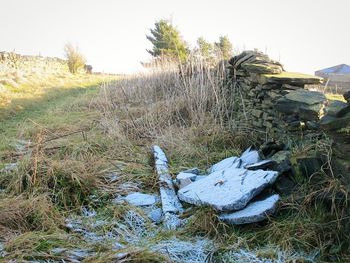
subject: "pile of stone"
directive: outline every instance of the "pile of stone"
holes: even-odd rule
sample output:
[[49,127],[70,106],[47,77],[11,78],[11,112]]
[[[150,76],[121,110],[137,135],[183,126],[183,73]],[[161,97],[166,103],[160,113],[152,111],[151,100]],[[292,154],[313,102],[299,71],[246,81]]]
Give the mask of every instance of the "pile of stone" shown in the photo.
[[297,128],[307,125],[312,129],[316,126],[315,122],[323,115],[323,110],[327,100],[323,94],[318,92],[305,90],[305,85],[320,84],[322,79],[314,76],[284,71],[283,66],[278,62],[272,60],[265,54],[255,51],[245,51],[239,55],[234,57],[229,61],[228,72],[229,78],[235,91],[239,91],[242,106],[240,110],[244,111],[244,117],[253,126],[257,128],[264,129],[274,132],[279,132]]
[[179,216],[184,210],[180,201],[197,206],[207,205],[215,209],[218,213],[218,218],[226,223],[237,225],[258,222],[265,219],[275,211],[277,203],[279,199],[279,195],[275,194],[268,196],[261,196],[257,198],[262,191],[273,184],[277,178],[279,173],[275,171],[267,169],[276,162],[269,160],[261,160],[260,156],[258,151],[249,148],[239,157],[229,157],[212,166],[208,171],[208,175],[199,175],[199,170],[196,168],[179,173],[175,181],[179,189],[177,193],[169,174],[167,167],[167,160],[164,153],[158,146],[154,146],[153,151],[155,162],[156,170],[159,176],[160,184],[160,192],[165,226],[169,228],[177,228],[180,224]]
[[347,102],[339,101],[333,101],[328,103],[325,109],[325,114],[321,120],[320,121],[320,127],[325,129],[328,130],[335,130],[347,127],[350,123],[350,96],[348,97],[350,93],[344,94],[344,98]]

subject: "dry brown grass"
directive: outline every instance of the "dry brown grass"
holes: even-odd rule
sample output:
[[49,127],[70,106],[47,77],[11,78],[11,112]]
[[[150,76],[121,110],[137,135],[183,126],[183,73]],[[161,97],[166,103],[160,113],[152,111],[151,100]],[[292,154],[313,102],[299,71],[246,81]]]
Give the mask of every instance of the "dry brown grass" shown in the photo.
[[159,136],[170,127],[174,128],[203,126],[209,123],[224,127],[224,124],[234,120],[229,118],[231,114],[229,105],[232,105],[232,98],[227,94],[232,95],[230,90],[223,88],[223,84],[225,80],[225,68],[223,62],[216,68],[209,68],[204,65],[202,61],[198,60],[193,63],[180,67],[176,64],[167,64],[144,73],[122,79],[113,87],[105,87],[101,94],[99,104],[103,114],[101,124],[108,133],[121,135],[132,138],[144,138],[153,139]]
[[3,235],[9,237],[11,236],[8,234],[17,234],[32,231],[54,231],[63,226],[63,218],[54,207],[48,196],[44,195],[32,196],[20,195],[18,196],[5,198],[1,199],[0,206],[0,233],[8,235]]

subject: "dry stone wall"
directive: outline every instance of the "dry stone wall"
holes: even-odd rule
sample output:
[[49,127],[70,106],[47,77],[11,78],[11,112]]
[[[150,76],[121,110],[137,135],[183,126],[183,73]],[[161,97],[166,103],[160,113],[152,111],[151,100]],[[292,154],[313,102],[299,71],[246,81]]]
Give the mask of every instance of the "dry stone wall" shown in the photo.
[[337,102],[335,103],[327,101],[325,95],[319,92],[307,90],[307,85],[317,85],[322,83],[322,78],[310,75],[290,72],[286,72],[280,63],[271,59],[266,55],[260,52],[254,51],[245,51],[240,54],[230,59],[228,66],[228,72],[229,82],[236,95],[237,111],[241,112],[240,117],[240,121],[244,121],[254,128],[267,131],[271,134],[278,134],[307,129],[314,130],[323,129],[338,129],[347,125],[350,120],[350,108],[349,103]]
[[68,71],[67,61],[59,58],[44,57],[38,56],[32,56],[22,55],[11,52],[0,52],[0,74],[3,75],[7,74],[11,74],[15,72],[19,72],[23,74],[36,74],[40,73],[51,74],[57,74]]

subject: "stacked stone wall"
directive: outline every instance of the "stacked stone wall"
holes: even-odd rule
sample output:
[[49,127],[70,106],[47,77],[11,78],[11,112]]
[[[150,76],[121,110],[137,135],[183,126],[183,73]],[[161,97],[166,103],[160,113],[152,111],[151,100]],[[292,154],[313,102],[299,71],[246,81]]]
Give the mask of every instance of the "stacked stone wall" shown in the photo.
[[246,51],[229,60],[228,70],[229,82],[235,93],[236,101],[237,105],[240,105],[235,108],[243,113],[238,115],[238,121],[244,121],[253,128],[266,131],[272,134],[288,133],[293,131],[327,129],[338,129],[348,125],[350,118],[350,107],[349,102],[332,102],[328,101],[324,94],[316,91],[307,90],[308,85],[318,85],[322,83],[322,78],[310,75],[285,71],[282,64],[269,58],[267,55],[256,51]]

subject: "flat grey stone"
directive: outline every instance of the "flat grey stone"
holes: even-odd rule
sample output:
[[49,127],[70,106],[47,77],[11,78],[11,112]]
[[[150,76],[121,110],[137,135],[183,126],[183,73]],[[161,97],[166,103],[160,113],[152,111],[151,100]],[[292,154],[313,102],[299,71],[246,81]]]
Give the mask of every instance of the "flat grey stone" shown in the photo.
[[272,156],[271,159],[272,160],[276,162],[278,164],[280,164],[281,163],[289,160],[291,156],[291,152],[286,150],[281,150],[283,151],[279,151]]
[[196,175],[195,181],[201,180],[207,177],[207,175],[198,175],[197,177]]
[[159,224],[161,222],[162,218],[162,210],[161,208],[157,208],[152,210],[147,214],[148,216],[154,223]]
[[243,166],[254,164],[260,161],[260,157],[258,151],[254,150],[252,150],[246,151],[251,148],[248,148],[240,157],[242,163],[241,167],[245,167]]
[[153,195],[140,193],[139,192],[135,192],[135,193],[128,194],[125,198],[126,201],[131,204],[135,206],[147,206],[154,205],[156,202],[157,204],[157,197]]
[[197,176],[196,174],[188,173],[186,173],[182,172],[178,174],[176,178],[176,182],[178,186],[179,190],[180,189],[190,184],[195,180]]
[[244,166],[244,168],[251,170],[265,169],[269,167],[273,164],[276,163],[272,160],[261,160],[263,161],[259,161],[259,162],[247,165]]
[[168,161],[165,154],[160,147],[155,145],[153,147],[153,151],[156,171],[159,177],[160,191],[162,206],[163,212],[164,214],[169,213],[181,213],[183,210],[182,206],[175,192],[175,189],[170,175],[168,169]]
[[221,161],[215,164],[209,169],[209,173],[211,173],[225,169],[230,168],[239,168],[241,164],[241,162],[240,158],[236,157],[232,156],[234,157],[231,157],[224,159]]
[[324,94],[320,92],[315,91],[311,91],[303,89],[299,89],[299,90],[292,91],[286,95],[285,96],[286,99],[297,102],[304,103],[309,105],[318,104],[322,104],[327,101],[327,100]]
[[333,101],[329,103],[325,110],[326,110],[327,115],[335,117],[341,117],[345,115],[346,113],[350,112],[350,104],[340,101]]
[[331,130],[335,130],[343,128],[349,125],[350,125],[350,112],[339,118],[333,116],[325,115],[320,121],[320,126],[322,129]]
[[184,173],[189,173],[193,174],[198,175],[200,174],[200,170],[196,167],[194,168],[189,169],[181,172]]
[[274,108],[278,111],[287,115],[291,114],[295,114],[299,116],[302,120],[317,121],[321,115],[323,107],[324,107],[323,103],[309,104],[291,100],[287,99],[283,97],[277,100],[274,106]]
[[195,179],[197,176],[197,175],[192,173],[180,172],[176,177],[177,180],[188,179],[193,180],[191,181],[195,181]]
[[178,193],[179,199],[185,202],[196,205],[208,205],[220,211],[230,211],[239,210],[245,207],[249,201],[262,191],[267,186],[273,183],[276,179],[278,175],[278,172],[272,171],[267,171],[259,170],[253,171],[245,169],[229,168],[211,174],[200,180],[194,182],[179,190]]
[[275,194],[263,200],[250,203],[250,204],[243,209],[239,211],[231,213],[226,213],[219,215],[219,220],[223,221],[229,224],[238,225],[258,222],[263,220],[267,218],[267,216],[273,214],[276,209],[276,205],[280,198],[279,195]]

